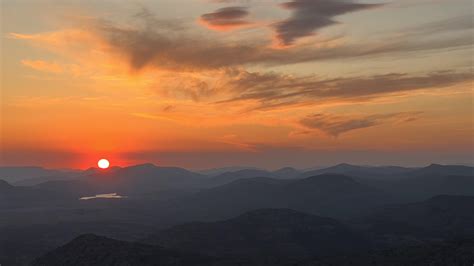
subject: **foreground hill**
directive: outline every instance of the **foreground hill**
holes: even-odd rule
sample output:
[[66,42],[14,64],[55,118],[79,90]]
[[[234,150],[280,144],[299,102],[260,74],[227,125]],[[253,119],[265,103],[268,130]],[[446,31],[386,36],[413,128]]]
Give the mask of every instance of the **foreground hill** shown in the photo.
[[165,265],[286,265],[290,262],[295,262],[305,258],[322,255],[343,254],[369,250],[369,245],[365,237],[342,224],[334,219],[310,215],[287,209],[263,209],[246,213],[229,220],[210,223],[189,223],[163,230],[146,238],[142,243],[121,241],[90,234],[83,235],[60,247],[34,260],[32,264],[36,266],[45,265],[51,266],[62,265]]
[[328,174],[303,179],[287,180],[267,178],[258,178],[240,179],[231,183],[209,189],[203,190],[189,197],[176,202],[170,207],[173,211],[173,215],[186,217],[196,220],[212,220],[228,218],[250,210],[262,208],[287,208],[329,217],[348,217],[365,214],[390,201],[391,197],[383,192],[357,182],[348,176]]
[[[388,207],[359,221],[354,221],[350,224],[339,222],[335,219],[317,216],[288,209],[262,209],[250,211],[233,218],[214,222],[190,222],[157,231],[151,228],[148,233],[139,238],[146,244],[140,244],[123,242],[115,243],[115,240],[91,239],[58,249],[36,261],[50,264],[34,264],[39,265],[80,265],[81,260],[68,261],[62,260],[69,258],[80,259],[85,255],[83,265],[106,265],[111,261],[122,260],[122,254],[128,254],[130,261],[125,259],[123,265],[143,265],[136,262],[150,262],[154,265],[169,265],[156,263],[154,259],[161,260],[170,250],[181,250],[180,254],[196,258],[189,253],[200,253],[197,265],[202,265],[200,259],[208,260],[205,265],[273,265],[336,265],[461,265],[473,256],[472,242],[442,242],[452,239],[474,239],[474,197],[441,195],[425,201]],[[95,232],[122,239],[132,239],[122,234],[135,230],[141,230],[139,225],[128,224],[115,228],[119,230],[113,234],[104,230],[114,231],[115,225],[108,223],[101,230],[90,226],[86,231],[75,225],[64,224],[63,228],[70,236],[62,239],[71,239],[71,230],[76,230],[78,235],[82,232]],[[34,233],[23,230],[16,233],[9,229],[5,231],[12,237],[24,234],[29,245],[23,246],[12,246],[12,241],[5,242],[5,247],[14,252],[26,256],[29,249],[42,242],[32,243],[38,238]],[[45,231],[48,243],[57,226],[52,226]],[[45,251],[37,248],[29,254],[40,254]],[[260,179],[261,184],[274,181],[270,179]],[[156,258],[151,255],[156,249],[158,254]],[[184,263],[175,265],[189,265]]]
[[340,256],[296,264],[299,266],[365,266],[369,265],[378,266],[398,266],[405,265],[409,266],[413,265],[420,266],[471,266],[474,260],[474,239],[440,242],[429,244],[397,248],[349,256]]
[[203,256],[191,254],[165,249],[160,247],[137,243],[121,241],[95,235],[87,234],[89,235],[81,235],[67,244],[54,250],[39,258],[33,261],[32,265],[41,266],[62,266],[66,265],[73,266],[87,266],[127,265],[159,265],[163,266],[172,265],[197,265],[208,265],[213,260]]
[[421,202],[388,207],[372,216],[368,218],[373,225],[371,231],[379,235],[390,235],[394,236],[399,235],[409,235],[419,238],[448,238],[460,236],[465,237],[474,237],[474,196],[466,196],[440,195]]
[[368,249],[369,245],[367,239],[334,219],[306,214],[288,209],[261,209],[248,212],[229,220],[207,223],[197,222],[180,225],[159,232],[147,238],[145,242],[170,248],[196,252],[219,257],[244,258],[251,258],[256,257],[267,260],[273,257],[305,259],[312,256],[336,254],[359,251]]

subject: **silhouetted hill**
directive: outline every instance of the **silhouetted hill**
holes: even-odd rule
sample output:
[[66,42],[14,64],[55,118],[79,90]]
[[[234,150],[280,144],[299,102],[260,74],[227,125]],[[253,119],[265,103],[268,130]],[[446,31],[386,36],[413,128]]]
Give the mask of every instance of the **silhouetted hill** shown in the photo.
[[105,189],[104,192],[139,193],[143,193],[168,189],[189,187],[201,185],[205,176],[180,168],[174,167],[159,167],[152,164],[143,164],[122,168],[112,172],[106,171],[88,176],[86,180],[89,184]]
[[258,169],[244,169],[236,171],[230,171],[219,174],[211,178],[208,182],[208,186],[216,186],[226,184],[239,179],[259,177],[265,177],[283,179],[292,179],[297,177],[300,173],[299,171],[293,168],[289,167],[285,167],[272,172],[264,170]]
[[84,180],[54,180],[48,181],[30,187],[33,188],[45,191],[54,192],[58,194],[70,198],[78,199],[83,196],[88,195],[94,195],[101,192],[100,188],[96,187],[89,183]]
[[432,175],[445,176],[449,175],[462,176],[474,176],[474,167],[459,165],[446,165],[432,164],[428,166],[420,169],[418,169],[411,172],[410,171],[410,176],[424,176],[429,175],[434,176]]
[[365,214],[378,206],[391,202],[391,197],[383,192],[360,183],[349,177],[343,175],[331,174],[324,174],[317,176],[310,177],[303,179],[297,180],[285,186],[281,193],[282,197],[286,196],[289,209],[290,208],[333,217],[341,217]]
[[474,195],[474,180],[473,167],[450,165],[438,165],[434,164],[427,167],[413,169],[394,166],[380,167],[355,166],[346,164],[342,164],[336,166],[319,170],[304,173],[300,175],[304,177],[316,173],[328,172],[337,173],[344,173],[344,175],[350,176],[356,181],[360,183],[389,193],[401,202],[409,202],[427,199],[436,195],[444,194],[461,195]]
[[474,196],[474,176],[469,176],[465,175],[455,176],[451,175],[447,176],[435,174],[429,175],[428,174],[419,176],[407,177],[386,184],[384,189],[398,195],[405,197],[411,201],[416,200],[423,200],[434,196],[443,194],[452,195],[469,195]]
[[122,168],[116,168],[103,170],[93,171],[94,173],[75,180],[70,180],[66,181],[60,180],[50,181],[39,184],[37,187],[54,191],[66,191],[76,196],[91,195],[105,193],[119,193],[125,195],[142,195],[154,192],[175,189],[197,188],[204,185],[204,176],[181,168],[173,167],[159,167],[152,164],[143,164]]
[[212,188],[203,190],[191,196],[178,200],[170,207],[172,211],[170,215],[177,217],[181,217],[182,221],[197,220],[212,220],[223,219],[231,217],[253,209],[276,207],[281,206],[280,200],[277,196],[278,190],[285,181],[276,179],[261,177],[255,178],[245,178],[237,180],[227,184]]
[[165,249],[157,246],[121,241],[95,235],[87,234],[78,237],[67,244],[54,250],[35,260],[31,265],[44,266],[62,266],[66,265],[73,266],[85,265],[92,266],[121,265],[160,265],[164,266],[171,265],[209,265],[213,260],[204,256],[191,254]]
[[70,177],[75,175],[81,171],[74,170],[62,170],[46,169],[41,167],[31,166],[19,166],[17,167],[0,167],[0,178],[6,181],[11,183],[15,183],[24,180],[43,177],[48,177],[52,178],[54,177],[58,178],[63,177]]
[[225,167],[206,169],[198,171],[198,173],[206,175],[210,177],[212,177],[228,172],[236,172],[242,170],[262,170],[256,167],[242,166],[231,166],[229,167]]
[[431,244],[403,247],[392,249],[359,254],[350,256],[337,256],[329,258],[294,264],[300,266],[365,266],[369,265],[378,266],[399,266],[403,265],[410,266],[471,266],[474,260],[474,239],[461,240],[445,242],[436,242]]
[[12,208],[29,207],[34,207],[42,204],[51,203],[62,199],[59,194],[52,191],[37,189],[29,187],[20,187],[11,185],[7,182],[3,180],[0,180],[0,210]]
[[7,182],[8,181],[2,180],[0,178],[0,192],[6,191],[9,190],[13,188],[14,187]]
[[211,186],[214,186],[226,184],[239,179],[249,178],[260,177],[273,177],[272,173],[269,172],[264,170],[254,169],[244,169],[239,171],[231,172],[226,172],[218,175],[209,179],[207,183]]
[[388,207],[372,216],[368,219],[373,223],[371,230],[377,234],[410,235],[420,237],[443,237],[445,238],[457,236],[474,236],[474,196],[462,196],[440,195],[425,201],[414,203]]
[[301,173],[301,172],[291,167],[284,167],[272,172],[272,175],[277,178],[286,179],[292,179],[298,177]]
[[397,176],[405,174],[410,172],[414,170],[413,168],[408,168],[396,166],[360,166],[343,163],[337,165],[326,168],[309,171],[303,173],[298,176],[301,178],[324,174],[338,174],[349,175],[354,177],[377,178],[381,178],[389,176]]
[[363,236],[353,231],[334,219],[306,214],[288,209],[260,209],[245,213],[237,217],[227,220],[208,223],[190,223],[177,226],[159,232],[147,238],[145,242],[182,250],[192,251],[219,257],[246,258],[258,258],[275,257],[288,258],[292,257],[300,259],[318,255],[323,255],[360,251],[368,248],[368,242]]
[[322,175],[303,179],[289,180],[266,178],[254,178],[242,179],[210,189],[203,190],[194,195],[177,202],[173,209],[175,216],[185,215],[190,219],[207,220],[224,219],[246,211],[262,208],[289,208],[305,212],[332,217],[344,217],[356,215],[362,215],[376,207],[389,201],[390,197],[381,192],[359,183],[349,177],[338,175]]
[[[30,178],[19,181],[14,183],[15,185],[22,186],[32,186],[37,185],[48,182],[55,181],[72,181],[81,180],[83,177],[103,172],[104,170],[97,168],[92,168],[92,167],[82,171],[78,171],[69,173],[61,174],[50,176],[43,176]],[[114,165],[106,170],[108,172],[113,172],[121,168]]]

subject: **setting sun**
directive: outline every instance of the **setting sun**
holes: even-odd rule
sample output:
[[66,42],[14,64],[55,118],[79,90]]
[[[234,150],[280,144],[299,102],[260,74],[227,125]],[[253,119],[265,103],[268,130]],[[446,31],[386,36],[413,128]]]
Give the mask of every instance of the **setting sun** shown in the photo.
[[102,169],[106,169],[108,168],[110,164],[108,160],[106,159],[100,159],[97,164],[98,164],[98,167]]

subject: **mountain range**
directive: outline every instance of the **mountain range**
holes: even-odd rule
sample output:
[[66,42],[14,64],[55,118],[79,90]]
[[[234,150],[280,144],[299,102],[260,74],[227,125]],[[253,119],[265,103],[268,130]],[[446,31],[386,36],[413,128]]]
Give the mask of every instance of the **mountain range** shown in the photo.
[[[106,246],[115,241],[123,241],[116,245],[131,249],[159,250],[167,254],[177,252],[187,258],[201,258],[215,265],[234,265],[267,262],[267,265],[277,265],[281,262],[302,263],[305,257],[308,263],[318,263],[338,254],[352,258],[356,255],[379,256],[381,249],[398,250],[415,245],[430,248],[437,241],[448,242],[454,239],[468,239],[473,236],[474,176],[472,167],[433,165],[421,168],[355,166],[343,164],[323,169],[304,171],[286,167],[273,171],[258,169],[233,169],[229,172],[205,174],[174,167],[163,167],[149,164],[126,167],[115,167],[105,170],[91,168],[83,171],[55,170],[29,167],[0,169],[0,173],[7,173],[8,181],[0,179],[0,263],[4,265],[28,265],[32,259],[65,244],[81,234],[96,234]],[[96,194],[117,193],[118,198],[94,198]],[[357,254],[346,252],[349,245]],[[324,241],[327,245],[308,245]],[[86,254],[98,257],[93,250]],[[91,200],[79,200],[83,197],[91,197]],[[17,171],[19,178],[11,174]]]

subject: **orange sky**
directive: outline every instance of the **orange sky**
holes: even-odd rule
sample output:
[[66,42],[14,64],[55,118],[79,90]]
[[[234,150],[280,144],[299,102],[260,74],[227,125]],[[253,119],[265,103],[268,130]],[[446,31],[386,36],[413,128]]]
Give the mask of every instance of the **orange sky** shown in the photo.
[[[1,165],[36,165],[87,168],[103,157],[109,158],[114,165],[126,165],[145,162],[199,168],[233,165],[253,165],[272,168],[287,165],[306,167],[343,162],[366,164],[393,164],[420,165],[430,163],[472,163],[473,133],[471,20],[467,1],[401,1],[390,4],[368,0],[355,9],[337,1],[320,1],[317,6],[309,5],[300,10],[272,2],[222,3],[189,0],[184,2],[144,1],[139,5],[126,4],[118,7],[110,2],[93,3],[46,1],[2,1],[2,64]],[[304,11],[317,7],[319,20],[306,20],[306,26],[298,28],[298,21],[308,19]],[[335,4],[340,5],[341,14],[330,13]],[[326,25],[319,21],[333,21]]]

